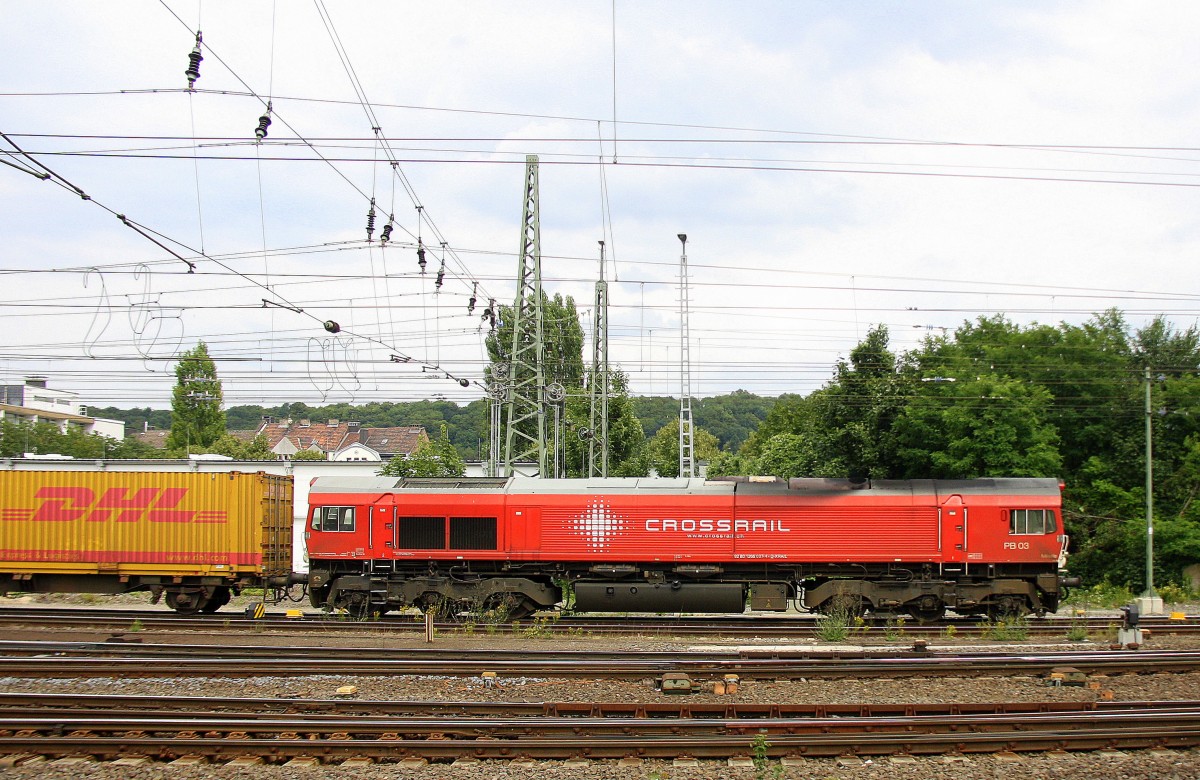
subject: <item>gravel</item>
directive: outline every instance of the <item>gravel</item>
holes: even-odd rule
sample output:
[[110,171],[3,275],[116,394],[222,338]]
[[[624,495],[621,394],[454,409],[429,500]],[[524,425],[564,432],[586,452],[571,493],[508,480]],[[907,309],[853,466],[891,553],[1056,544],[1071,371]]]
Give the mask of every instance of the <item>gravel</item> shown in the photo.
[[[380,764],[365,768],[273,766],[178,766],[155,762],[140,766],[47,762],[0,769],[4,778],[51,780],[201,780],[267,780],[317,777],[344,780],[402,778],[469,780],[512,780],[530,778],[560,778],[574,780],[767,780],[773,778],[883,780],[1043,780],[1164,780],[1200,777],[1200,751],[1126,751],[1109,754],[1023,754],[1011,760],[998,756],[916,758],[911,764],[889,759],[808,759],[797,765],[733,766],[724,761],[703,761],[692,767],[651,759],[628,767],[613,761],[595,761],[582,765],[550,760],[529,766],[497,761],[422,766]],[[648,682],[567,680],[550,678],[508,678],[488,686],[482,678],[321,676],[304,677],[36,680],[0,677],[0,691],[231,697],[331,698],[339,686],[357,685],[359,699],[414,699],[492,701],[663,701]],[[1152,674],[1098,678],[1100,690],[1074,686],[1053,687],[1034,677],[936,678],[849,680],[743,681],[736,695],[717,696],[708,688],[688,698],[690,702],[807,703],[895,703],[1091,701],[1111,690],[1114,701],[1200,699],[1200,674]],[[435,647],[475,649],[618,649],[647,651],[696,648],[696,641],[664,638],[518,637],[481,634],[438,636]],[[426,647],[420,634],[367,633],[303,638],[259,633],[210,641],[244,644],[313,644],[362,647]],[[144,642],[197,642],[201,637],[193,633],[171,636],[164,632],[145,632]],[[1098,645],[1021,643],[1010,648],[1023,654],[1039,649],[1081,649]],[[1189,646],[1183,639],[1164,635],[1150,639],[1146,649],[1181,649]],[[999,650],[995,645],[980,647],[975,643],[935,644],[934,651]],[[734,647],[756,643],[741,639],[722,643],[706,641],[705,646]],[[61,631],[55,639],[84,639]]]

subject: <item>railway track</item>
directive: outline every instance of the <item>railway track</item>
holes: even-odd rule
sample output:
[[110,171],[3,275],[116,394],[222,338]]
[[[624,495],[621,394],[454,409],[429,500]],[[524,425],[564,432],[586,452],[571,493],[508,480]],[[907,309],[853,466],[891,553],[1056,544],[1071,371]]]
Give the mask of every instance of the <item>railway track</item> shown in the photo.
[[354,714],[340,710],[345,703],[318,700],[274,702],[274,711],[261,700],[193,700],[174,710],[156,698],[116,697],[24,697],[0,697],[0,752],[19,762],[22,757],[85,756],[101,760],[144,758],[167,761],[190,757],[216,762],[252,759],[275,763],[306,759],[331,764],[347,762],[450,761],[463,758],[492,759],[764,758],[797,758],[1192,747],[1200,744],[1200,702],[1131,702],[1119,704],[924,705],[919,708],[837,706],[772,708],[768,706],[665,704],[651,712],[622,703],[511,705],[503,712],[469,703],[425,702],[357,702]]
[[643,680],[674,671],[708,679],[732,673],[748,679],[1036,676],[1049,674],[1057,667],[1069,667],[1087,674],[1180,673],[1200,671],[1200,651],[1091,651],[1018,654],[996,653],[935,653],[911,651],[803,650],[779,646],[725,651],[676,651],[646,653],[512,650],[372,649],[341,648],[332,658],[328,648],[308,647],[180,645],[40,642],[0,642],[0,676],[41,678],[123,677],[286,677],[320,675],[391,676],[395,675],[476,677],[487,671],[503,677],[579,679],[592,678]]
[[[420,615],[389,615],[379,619],[362,620],[347,616],[308,611],[297,617],[273,615],[255,619],[236,612],[225,614],[181,616],[159,610],[0,608],[0,626],[128,632],[134,626],[140,631],[243,630],[249,624],[262,631],[349,633],[366,630],[386,632],[423,632],[424,624]],[[812,638],[819,628],[816,616],[800,615],[789,617],[753,616],[716,618],[698,617],[581,617],[566,615],[539,619],[483,624],[456,622],[437,622],[434,628],[443,633],[479,633],[557,635],[647,635],[693,637],[774,637],[782,639]],[[997,626],[973,620],[950,620],[927,625],[879,619],[853,628],[855,639],[887,639],[949,636],[986,638],[998,633]],[[1058,617],[1028,620],[1019,624],[1019,633],[1032,637],[1065,639],[1070,635],[1104,638],[1121,624],[1121,617]],[[1181,620],[1142,617],[1140,626],[1153,634],[1200,636],[1200,617],[1190,615]]]

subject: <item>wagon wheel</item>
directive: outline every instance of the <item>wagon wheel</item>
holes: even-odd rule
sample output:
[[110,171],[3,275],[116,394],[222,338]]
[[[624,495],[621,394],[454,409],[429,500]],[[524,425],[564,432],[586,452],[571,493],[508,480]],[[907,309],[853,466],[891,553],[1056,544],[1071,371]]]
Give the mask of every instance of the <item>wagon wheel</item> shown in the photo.
[[194,591],[168,591],[165,595],[165,601],[168,607],[183,615],[193,615],[198,613],[206,607],[210,598],[201,590]]
[[199,610],[206,614],[211,614],[217,611],[231,600],[231,593],[229,588],[223,587],[219,587],[214,589],[212,594],[204,605]]

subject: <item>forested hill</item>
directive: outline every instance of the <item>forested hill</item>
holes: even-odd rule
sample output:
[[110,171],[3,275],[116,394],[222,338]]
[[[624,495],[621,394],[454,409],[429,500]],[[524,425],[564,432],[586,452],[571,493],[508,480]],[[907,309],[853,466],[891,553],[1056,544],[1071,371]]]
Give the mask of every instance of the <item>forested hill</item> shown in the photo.
[[[260,427],[263,417],[301,419],[355,421],[366,427],[424,426],[431,436],[437,436],[441,422],[446,422],[449,438],[464,458],[479,459],[488,438],[485,401],[480,400],[464,406],[444,401],[429,401],[311,406],[301,403],[289,403],[271,407],[256,405],[233,406],[226,410],[226,425],[229,430],[251,430]],[[734,451],[758,428],[778,399],[761,397],[739,389],[731,394],[693,400],[693,413],[696,426],[714,434],[723,450]],[[634,397],[630,400],[648,440],[662,427],[678,419],[679,399],[669,397]],[[146,408],[122,409],[111,407],[92,407],[93,416],[125,421],[128,434],[140,432],[148,425],[152,429],[167,430],[171,424],[171,411]]]

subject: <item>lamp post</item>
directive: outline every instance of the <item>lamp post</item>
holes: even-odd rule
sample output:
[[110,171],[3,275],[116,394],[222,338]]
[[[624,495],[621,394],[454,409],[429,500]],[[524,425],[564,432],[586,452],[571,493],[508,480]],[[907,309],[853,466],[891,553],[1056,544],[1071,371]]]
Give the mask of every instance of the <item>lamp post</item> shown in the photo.
[[1144,399],[1145,429],[1145,475],[1146,539],[1146,589],[1138,599],[1140,613],[1145,614],[1163,614],[1163,601],[1154,588],[1153,567],[1153,504],[1152,421],[1151,378],[1150,369],[1147,365],[1144,371],[1145,394]]

